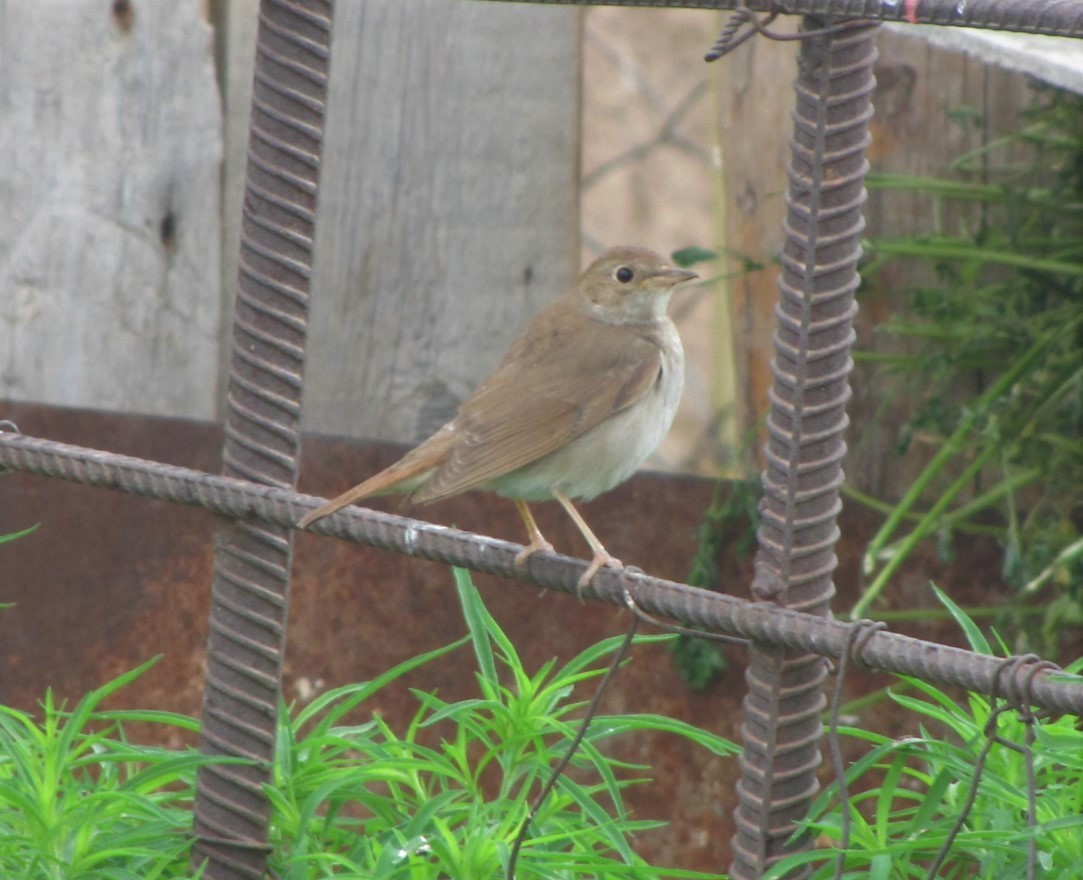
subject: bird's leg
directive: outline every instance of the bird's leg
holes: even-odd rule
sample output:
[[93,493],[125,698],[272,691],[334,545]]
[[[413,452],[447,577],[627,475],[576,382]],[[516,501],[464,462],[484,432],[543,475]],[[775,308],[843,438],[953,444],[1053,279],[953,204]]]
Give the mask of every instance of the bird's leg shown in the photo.
[[522,567],[532,554],[540,550],[554,553],[554,546],[545,539],[537,525],[529,508],[524,501],[515,498],[514,502],[527,530],[530,540],[529,545],[517,554],[514,561],[517,568]]
[[598,570],[604,566],[618,569],[623,568],[623,564],[609,553],[594,534],[567,496],[558,491],[554,490],[554,496],[571,518],[592,549],[593,557],[588,568],[580,578],[577,585],[577,592],[582,599],[582,591],[590,582]]

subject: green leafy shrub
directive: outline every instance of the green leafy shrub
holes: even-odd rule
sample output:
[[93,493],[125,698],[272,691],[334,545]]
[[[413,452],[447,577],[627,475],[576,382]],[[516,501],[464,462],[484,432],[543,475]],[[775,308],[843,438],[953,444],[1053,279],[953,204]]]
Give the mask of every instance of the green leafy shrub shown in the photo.
[[[1053,91],[1038,91],[1019,131],[955,162],[958,179],[938,180],[872,174],[869,186],[928,194],[936,217],[944,204],[974,203],[963,226],[899,240],[875,239],[866,244],[871,259],[863,275],[872,286],[886,262],[905,258],[926,263],[934,281],[908,292],[907,307],[883,325],[881,332],[906,342],[903,352],[859,352],[857,356],[878,363],[908,390],[916,405],[898,448],[901,454],[918,434],[935,449],[931,461],[896,506],[866,552],[865,567],[871,583],[852,614],[862,616],[919,541],[933,537],[945,548],[956,529],[994,530],[1004,547],[1003,573],[1025,596],[1046,585],[1056,587],[1045,618],[1046,635],[1083,615],[1083,543],[1079,488],[1083,476],[1083,99]],[[963,388],[978,389],[971,399],[956,403]]]
[[[959,702],[939,688],[918,679],[899,676],[908,693],[892,693],[893,701],[923,719],[919,734],[895,740],[857,727],[840,727],[839,733],[866,745],[869,750],[846,771],[850,833],[843,878],[925,878],[944,847],[943,861],[935,877],[1004,880],[1027,877],[1028,844],[1033,840],[1038,877],[1083,878],[1083,734],[1074,715],[1036,723],[1034,741],[1028,748],[1025,724],[1012,712],[994,713],[988,698],[972,695]],[[812,808],[805,828],[822,846],[778,863],[766,876],[770,880],[800,866],[812,866],[811,880],[834,879],[843,829],[838,784],[827,787]],[[976,625],[939,590],[940,599],[964,629],[973,649],[991,656],[992,650]],[[1083,669],[1082,659],[1070,671]],[[990,744],[990,733],[1001,739]]]
[[[511,643],[487,611],[465,572],[456,572],[457,584],[470,635],[457,643],[400,664],[372,681],[332,690],[302,708],[281,712],[273,779],[266,789],[271,805],[272,869],[283,880],[331,877],[380,878],[503,878],[513,843],[537,793],[573,737],[583,706],[573,692],[600,677],[621,639],[604,640],[560,667],[553,661],[528,674]],[[129,743],[122,725],[133,722],[197,733],[197,721],[167,712],[102,710],[101,704],[151,666],[149,662],[85,696],[71,712],[46,695],[39,718],[0,706],[0,877],[52,880],[163,880],[187,877],[196,770],[211,760],[190,749],[179,750]],[[519,856],[517,877],[705,877],[694,872],[654,868],[635,854],[630,836],[660,823],[630,816],[622,792],[642,779],[647,768],[608,757],[604,746],[615,737],[665,730],[704,748],[704,759],[735,752],[730,742],[658,714],[596,716],[569,768],[536,815]],[[479,697],[454,703],[415,689],[418,711],[403,733],[394,730],[367,706],[382,690],[405,674],[468,644],[476,657]],[[441,734],[439,746],[425,745],[418,734],[431,730]]]
[[[485,608],[465,572],[457,571],[457,584],[477,665],[478,698],[448,704],[433,694],[414,691],[420,707],[404,734],[397,734],[377,716],[356,726],[343,723],[344,716],[395,678],[458,647],[453,645],[407,662],[370,683],[346,687],[321,696],[286,723],[281,730],[272,797],[278,874],[287,880],[334,875],[392,878],[504,878],[511,849],[532,801],[573,737],[583,703],[570,700],[575,688],[603,675],[605,658],[617,651],[621,638],[607,639],[558,668],[552,661],[533,674],[526,672],[514,647]],[[648,768],[623,763],[604,754],[604,743],[615,736],[666,730],[705,748],[704,757],[733,754],[735,748],[725,740],[664,716],[644,714],[596,716],[570,768],[537,814],[519,856],[516,878],[707,876],[651,867],[634,853],[629,835],[660,823],[632,818],[624,806],[622,792]],[[417,734],[430,727],[443,734],[439,748],[422,745]]]

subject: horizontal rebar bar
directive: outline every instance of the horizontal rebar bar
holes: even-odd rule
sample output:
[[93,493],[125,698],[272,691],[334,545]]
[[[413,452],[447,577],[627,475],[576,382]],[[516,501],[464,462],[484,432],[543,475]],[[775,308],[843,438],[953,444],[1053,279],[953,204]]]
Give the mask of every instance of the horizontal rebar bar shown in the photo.
[[709,9],[725,11],[743,6],[755,12],[773,12],[834,18],[964,27],[1083,38],[1083,4],[1076,0],[921,0],[917,3],[900,0],[616,0],[498,0],[502,2],[538,3],[557,5]]
[[[39,474],[203,508],[222,515],[289,526],[326,499],[151,461],[0,431],[0,468]],[[602,568],[582,594],[623,606],[625,587],[643,610],[712,632],[734,634],[772,645],[811,651],[831,659],[842,656],[852,624],[812,616],[656,578],[636,571],[621,571]],[[353,507],[313,524],[310,531],[574,594],[587,562],[540,551],[520,570],[514,561],[521,545],[404,517]],[[863,643],[859,660],[873,669],[919,677],[932,683],[954,685],[987,695],[996,693],[1017,702],[1027,677],[1025,666],[997,686],[997,675],[1006,660],[888,632],[875,632]],[[1049,711],[1083,715],[1083,677],[1039,671],[1026,688],[1032,705]]]

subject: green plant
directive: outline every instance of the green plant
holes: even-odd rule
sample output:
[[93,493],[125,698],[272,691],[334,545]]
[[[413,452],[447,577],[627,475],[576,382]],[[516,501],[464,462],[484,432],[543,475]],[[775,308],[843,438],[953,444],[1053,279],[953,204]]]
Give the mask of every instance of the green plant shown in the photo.
[[29,535],[36,531],[41,526],[40,522],[34,525],[22,530],[15,532],[0,535],[0,544],[20,539]]
[[[759,521],[758,502],[762,493],[758,481],[740,481],[718,480],[711,503],[698,530],[698,541],[687,582],[691,585],[713,590],[719,583],[716,557],[722,545],[729,545],[730,551],[739,558],[752,555]],[[682,677],[694,691],[705,690],[726,668],[726,659],[718,645],[705,639],[681,635],[672,642],[674,661]]]
[[[502,878],[510,849],[533,799],[574,733],[582,703],[571,699],[575,689],[596,679],[621,639],[604,640],[559,668],[553,661],[529,675],[508,639],[484,607],[466,572],[456,571],[456,582],[470,635],[459,642],[400,664],[372,681],[333,690],[300,709],[281,714],[273,781],[268,786],[273,870],[281,878]],[[0,706],[0,876],[48,880],[166,880],[187,877],[196,768],[212,761],[189,749],[179,751],[128,742],[122,724],[136,722],[197,732],[197,721],[170,713],[102,710],[100,704],[149,668],[153,660],[85,696],[69,713],[46,694],[40,719]],[[659,823],[631,817],[621,793],[640,780],[643,768],[608,757],[603,748],[614,737],[661,730],[684,738],[715,755],[733,754],[735,746],[677,720],[646,714],[595,717],[572,764],[534,820],[520,855],[518,877],[702,877],[694,872],[653,868],[634,853],[629,836]],[[452,703],[415,689],[419,710],[404,732],[398,734],[366,703],[408,672],[441,658],[468,643],[477,661],[478,698]],[[365,716],[354,724],[346,717],[358,710]],[[670,639],[646,636],[641,643]]]
[[[902,455],[918,435],[936,450],[927,466],[891,512],[866,551],[865,570],[871,582],[850,614],[863,617],[919,541],[934,537],[946,551],[955,530],[994,530],[1004,547],[1004,575],[1026,595],[1048,585],[1059,588],[1058,601],[1049,602],[1044,628],[1050,634],[1058,621],[1077,619],[1083,599],[1083,554],[1078,487],[1083,479],[1083,117],[1081,100],[1063,93],[1041,91],[1019,131],[957,161],[954,167],[966,180],[935,180],[872,175],[869,186],[929,194],[935,204],[973,202],[975,210],[964,213],[964,227],[903,240],[875,239],[866,244],[872,259],[863,274],[871,286],[887,261],[902,258],[922,260],[936,280],[909,292],[908,309],[882,326],[882,332],[906,343],[903,352],[858,352],[858,357],[879,365],[910,391],[917,404],[898,449]],[[956,403],[962,388],[977,388],[973,398]]]
[[124,712],[99,710],[100,703],[151,667],[153,660],[86,695],[70,713],[57,705],[50,691],[43,701],[40,721],[15,709],[0,706],[0,876],[33,880],[125,880],[188,877],[191,812],[196,767],[209,762],[193,750],[173,750],[129,743],[123,734],[122,723],[139,722],[194,731],[197,723],[182,716],[161,712]]
[[[552,661],[532,675],[525,670],[512,644],[484,607],[466,572],[456,571],[456,583],[477,665],[478,697],[451,704],[430,693],[414,691],[420,708],[404,733],[396,733],[376,715],[354,726],[345,723],[345,716],[395,678],[456,648],[458,643],[396,667],[373,682],[329,692],[283,723],[272,795],[277,875],[290,880],[320,876],[431,878],[502,878],[511,847],[533,799],[573,736],[582,703],[570,700],[574,690],[604,674],[602,663],[618,647],[620,639],[605,640],[559,668]],[[622,763],[604,754],[604,743],[615,736],[662,730],[681,736],[717,755],[731,754],[735,748],[721,738],[657,715],[596,716],[571,766],[537,814],[519,856],[517,878],[701,876],[651,867],[634,853],[628,836],[658,823],[629,816],[621,792],[646,768]],[[422,733],[437,731],[441,737],[439,746],[424,745]]]
[[[899,677],[908,687],[908,694],[893,693],[894,702],[925,719],[918,735],[895,740],[855,727],[840,728],[840,733],[872,748],[847,770],[850,835],[842,877],[925,878],[943,846],[950,844],[936,877],[1005,880],[1027,877],[1028,842],[1034,841],[1040,877],[1083,878],[1083,733],[1072,715],[1038,722],[1032,747],[1033,787],[1028,783],[1025,725],[1011,711],[995,717],[988,698],[972,695],[960,704],[943,691],[918,679]],[[777,879],[800,865],[811,866],[813,880],[835,878],[843,825],[837,782],[824,791],[813,806],[804,829],[825,845],[780,862],[766,876]],[[937,594],[964,629],[974,651],[994,653],[976,625],[939,590]],[[981,757],[989,745],[990,731],[1001,738]],[[1027,820],[1029,810],[1036,812],[1033,825]],[[973,788],[973,803],[966,809]],[[1072,670],[1083,668],[1082,660]]]
[[[33,533],[42,525],[38,523],[17,532],[0,534],[0,544],[6,543],[23,538]],[[14,603],[4,603],[0,602],[0,609],[6,609],[14,606]]]

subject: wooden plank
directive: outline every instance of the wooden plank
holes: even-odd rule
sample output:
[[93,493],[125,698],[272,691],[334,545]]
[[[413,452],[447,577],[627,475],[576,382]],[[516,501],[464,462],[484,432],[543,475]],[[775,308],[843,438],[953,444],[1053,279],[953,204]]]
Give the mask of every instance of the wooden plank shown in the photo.
[[[797,73],[797,43],[753,39],[717,62],[719,106],[718,123],[721,152],[723,243],[727,251],[762,264],[763,270],[734,276],[728,283],[733,339],[733,358],[739,394],[732,404],[741,427],[740,434],[760,428],[760,441],[747,451],[750,458],[761,456],[763,443],[762,418],[767,408],[767,392],[773,382],[769,366],[773,353],[772,333],[777,325],[774,308],[778,300],[776,259],[784,244],[782,222],[785,212],[786,167],[789,160],[789,140],[793,130],[791,116],[794,100],[792,85]],[[786,17],[773,24],[772,30],[791,33],[797,30],[798,18]],[[741,259],[730,258],[728,271],[740,272]],[[749,472],[754,472],[758,465],[749,461]]]
[[[530,317],[572,281],[578,268],[579,20],[575,10],[517,5],[497,6],[460,0],[368,0],[337,5],[328,118],[319,210],[317,256],[305,396],[305,429],[380,439],[415,440],[439,425],[497,362],[507,344]],[[234,0],[228,12],[228,55],[225,268],[226,287],[233,290],[256,1]]]
[[[613,243],[640,243],[664,254],[693,245],[710,248],[719,243],[715,213],[719,204],[715,83],[721,80],[718,66],[704,63],[701,56],[722,26],[723,14],[699,10],[590,6],[584,14],[583,182],[581,196],[584,251],[592,258]],[[646,465],[651,469],[708,474],[733,471],[733,453],[741,444],[731,406],[734,399],[731,336],[725,323],[730,306],[713,286],[684,285],[676,290],[670,311],[678,327],[686,353],[685,387],[673,427]],[[705,279],[713,273],[703,265],[696,267]]]
[[219,179],[222,141],[220,109],[213,68],[211,30],[202,16],[203,0],[151,0],[129,5],[87,0],[0,4],[0,103],[5,121],[0,128],[0,153],[5,157],[0,209],[0,397],[203,418],[214,415],[220,311],[219,286]]
[[[742,413],[745,429],[756,427],[766,409],[775,322],[777,258],[783,243],[781,224],[793,100],[794,47],[755,39],[718,63],[725,66],[720,111],[727,243],[734,250],[766,264],[767,269],[738,278],[732,284],[736,332],[737,371],[744,394]],[[979,147],[1010,130],[1027,99],[1025,78],[962,54],[927,45],[911,33],[882,29],[878,39],[877,88],[869,158],[873,170],[933,176],[949,174],[949,164],[963,152]],[[848,408],[852,424],[845,473],[854,486],[883,498],[898,497],[924,464],[921,454],[900,459],[895,453],[900,427],[912,414],[911,402],[903,392],[888,398],[886,377],[875,366],[859,365],[853,375],[854,397]],[[932,231],[936,221],[953,230],[963,219],[958,209],[934,218],[928,197],[878,191],[871,193],[866,210],[868,235],[893,236]],[[898,261],[881,272],[877,289],[863,291],[856,327],[859,347],[884,346],[887,340],[873,334],[876,326],[907,305],[899,291],[929,278],[918,265]],[[972,113],[973,124],[968,127],[951,120],[960,111]],[[779,22],[776,29],[795,24]]]
[[[1018,126],[1018,114],[1029,102],[1026,77],[960,52],[928,44],[910,29],[882,28],[878,40],[877,85],[870,164],[875,171],[935,177],[954,177],[950,165],[961,155],[990,143]],[[902,426],[913,416],[915,401],[877,365],[859,364],[852,377],[850,452],[845,465],[847,476],[858,488],[883,498],[900,498],[936,450],[915,442],[906,456],[898,455]],[[965,228],[976,228],[981,208],[978,204],[937,206],[929,196],[879,190],[871,192],[866,210],[869,236],[896,237],[937,232],[954,234]],[[936,281],[929,262],[896,260],[886,266],[862,294],[857,330],[859,347],[882,351],[907,349],[911,342],[874,332],[891,314],[907,314],[912,287]],[[958,405],[978,392],[979,388],[956,388]]]
[[1083,56],[1077,38],[965,28],[894,23],[885,26],[886,30],[904,37],[920,40],[941,48],[966,53],[984,62],[1021,73],[1064,90],[1083,95]]

